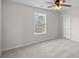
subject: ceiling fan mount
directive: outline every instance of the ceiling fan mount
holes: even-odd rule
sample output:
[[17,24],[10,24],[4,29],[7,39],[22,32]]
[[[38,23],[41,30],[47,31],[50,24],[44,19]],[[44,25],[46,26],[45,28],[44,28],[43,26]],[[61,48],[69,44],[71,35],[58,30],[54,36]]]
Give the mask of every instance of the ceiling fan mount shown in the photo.
[[69,7],[70,7],[72,6],[64,3],[67,1],[63,0],[55,0],[53,4],[53,2],[47,2],[45,3],[52,4],[52,5],[47,8],[55,7],[57,9],[61,9],[62,6]]

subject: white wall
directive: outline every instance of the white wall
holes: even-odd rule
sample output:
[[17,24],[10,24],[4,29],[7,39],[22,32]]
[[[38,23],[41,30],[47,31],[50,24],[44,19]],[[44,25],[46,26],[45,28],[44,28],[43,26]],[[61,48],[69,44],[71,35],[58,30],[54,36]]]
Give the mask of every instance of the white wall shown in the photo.
[[62,15],[62,11],[57,12],[59,13],[59,37],[62,38],[63,38],[63,34],[61,33],[63,33],[63,29],[61,28],[63,28],[62,24],[63,26]]
[[1,0],[0,1],[0,56],[1,54]]
[[[59,25],[58,13],[55,11],[50,12],[52,11],[50,11],[37,8],[32,7],[25,5],[20,4],[18,3],[14,3],[6,0],[2,0],[3,2],[2,1],[3,5],[2,3],[3,11],[3,15],[2,13],[3,18],[2,25],[2,31],[3,29],[2,34],[2,50],[5,50],[17,47],[24,45],[27,45],[33,43],[42,41],[50,39],[58,38],[59,37],[58,32],[59,34],[59,27],[58,29]],[[46,14],[47,14],[47,34],[39,35],[35,36],[33,32],[33,13],[36,12],[40,12]]]
[[[64,22],[63,23],[65,24],[64,27],[69,27],[65,29],[64,28],[64,32],[67,32],[64,34],[65,37],[69,37],[70,35],[71,39],[70,37],[71,40],[79,42],[79,7],[75,7],[77,8],[73,8],[69,10],[65,11],[63,11],[63,18]],[[71,31],[69,33],[71,34],[66,33],[69,31]],[[70,26],[69,24],[70,22]],[[67,23],[67,24],[66,25],[66,23]],[[70,29],[69,30],[69,28],[70,28]]]
[[74,8],[74,9],[70,11],[71,17],[71,39],[75,41],[79,42],[79,6],[78,8]]

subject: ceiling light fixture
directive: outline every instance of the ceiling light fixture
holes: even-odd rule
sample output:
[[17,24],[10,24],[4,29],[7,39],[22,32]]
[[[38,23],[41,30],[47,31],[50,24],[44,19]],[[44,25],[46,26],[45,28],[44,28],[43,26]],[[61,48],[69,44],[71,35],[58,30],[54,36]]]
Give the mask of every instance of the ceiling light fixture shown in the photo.
[[58,5],[54,6],[55,11],[56,10],[59,10],[63,7],[61,5],[57,6]]
[[48,8],[54,7],[55,10],[60,10],[63,6],[67,7],[71,7],[71,5],[65,4],[64,5],[65,1],[66,0],[55,0],[53,4],[53,2],[47,2],[45,3],[52,4],[51,6],[48,6]]

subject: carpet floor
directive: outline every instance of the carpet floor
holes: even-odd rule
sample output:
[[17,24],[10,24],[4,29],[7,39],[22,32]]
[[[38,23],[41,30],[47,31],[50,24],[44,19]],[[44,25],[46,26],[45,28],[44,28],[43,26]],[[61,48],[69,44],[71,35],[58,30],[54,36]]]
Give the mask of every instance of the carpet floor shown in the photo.
[[71,41],[73,40],[63,39],[54,39],[56,40],[51,40],[43,42],[42,42],[28,46],[23,46],[25,47],[18,48],[3,52],[1,58],[78,58],[79,56],[79,43],[77,42]]

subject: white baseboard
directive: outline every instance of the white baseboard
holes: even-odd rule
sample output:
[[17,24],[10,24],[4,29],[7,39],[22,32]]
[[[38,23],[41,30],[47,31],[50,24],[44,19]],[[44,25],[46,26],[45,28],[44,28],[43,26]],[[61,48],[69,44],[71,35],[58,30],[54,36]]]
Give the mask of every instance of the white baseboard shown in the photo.
[[47,41],[50,40],[57,39],[59,38],[55,38],[51,39],[43,40],[32,42],[31,42],[21,45],[9,48],[5,49],[2,49],[2,52],[14,49],[19,48],[24,46],[28,46],[36,43]]

